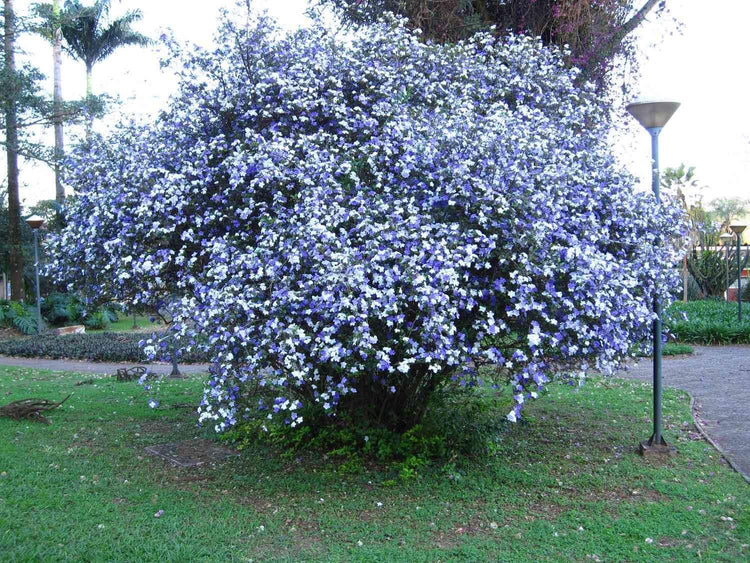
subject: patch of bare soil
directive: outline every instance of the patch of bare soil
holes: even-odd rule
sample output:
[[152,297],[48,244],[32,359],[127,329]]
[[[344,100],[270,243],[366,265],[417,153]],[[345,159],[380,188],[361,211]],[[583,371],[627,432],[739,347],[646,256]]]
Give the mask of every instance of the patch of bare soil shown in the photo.
[[550,520],[558,517],[566,508],[555,503],[544,501],[536,501],[527,510],[524,519],[528,521],[538,520],[536,519]]
[[477,513],[466,522],[452,528],[444,530],[436,530],[432,535],[432,544],[442,549],[451,549],[457,547],[460,543],[461,536],[474,537],[492,530],[491,523]]
[[587,493],[585,497],[587,502],[603,501],[612,502],[659,502],[665,500],[664,495],[652,489],[631,489],[620,488],[608,490],[596,490]]
[[148,421],[143,421],[137,424],[136,428],[139,433],[150,435],[167,436],[174,434],[176,429],[181,423],[173,421],[155,420],[146,420]]
[[146,448],[146,452],[160,457],[179,467],[192,467],[207,464],[220,462],[239,454],[235,451],[205,439],[191,439],[182,441],[150,446]]

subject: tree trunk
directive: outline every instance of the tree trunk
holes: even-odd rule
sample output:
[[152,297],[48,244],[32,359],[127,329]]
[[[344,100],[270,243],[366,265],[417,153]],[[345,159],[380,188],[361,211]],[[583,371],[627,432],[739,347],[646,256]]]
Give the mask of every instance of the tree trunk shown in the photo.
[[624,23],[620,29],[610,37],[610,39],[597,48],[596,56],[593,56],[583,69],[586,76],[590,75],[596,67],[606,60],[610,59],[617,50],[625,37],[637,28],[643,21],[651,10],[655,8],[660,0],[647,0],[634,16]]
[[92,133],[93,119],[91,99],[93,95],[92,78],[92,74],[93,64],[86,62],[86,109],[87,113],[86,132],[86,137],[87,145],[90,146]]
[[[62,96],[61,77],[62,55],[62,33],[58,24],[54,30],[53,51],[54,84],[53,89],[54,132],[55,144],[55,160],[54,164],[55,176],[55,198],[58,204],[62,204],[65,197],[64,188],[62,184],[62,179],[61,160],[64,154],[63,122],[62,117]],[[56,23],[59,23],[60,11],[59,0],[54,0],[53,5],[53,15]]]
[[[9,217],[8,242],[10,253],[11,300],[24,300],[24,268],[21,240],[18,157],[17,94],[17,84],[9,85],[13,90],[8,93],[5,110],[6,124],[6,145],[8,184],[8,199]],[[13,0],[4,0],[4,57],[6,74],[12,82],[15,74],[14,44],[15,40],[15,16],[13,8]]]

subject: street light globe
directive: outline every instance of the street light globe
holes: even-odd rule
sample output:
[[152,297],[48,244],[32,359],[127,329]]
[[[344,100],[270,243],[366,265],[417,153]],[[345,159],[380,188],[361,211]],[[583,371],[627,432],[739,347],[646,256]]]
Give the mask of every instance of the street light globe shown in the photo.
[[722,233],[719,237],[721,242],[726,244],[727,243],[728,243],[734,238],[732,234],[726,233]]
[[41,227],[45,222],[43,218],[36,215],[34,215],[27,218],[26,221],[30,228],[35,230]]
[[735,225],[730,225],[730,229],[738,236],[745,230],[747,226],[746,225],[738,224],[733,224]]
[[663,128],[675,112],[679,107],[681,103],[670,101],[642,101],[638,100],[626,106],[627,111],[646,129]]

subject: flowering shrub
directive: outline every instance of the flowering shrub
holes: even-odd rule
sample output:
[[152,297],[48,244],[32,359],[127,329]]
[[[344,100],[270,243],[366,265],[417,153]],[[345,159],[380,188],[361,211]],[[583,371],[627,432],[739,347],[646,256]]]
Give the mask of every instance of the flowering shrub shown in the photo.
[[[576,70],[566,70],[559,54],[526,37],[495,38],[484,34],[450,47],[423,43],[399,21],[384,21],[361,32],[353,41],[339,40],[322,26],[282,36],[271,22],[260,17],[242,28],[225,22],[216,51],[174,52],[182,67],[179,94],[152,125],[126,125],[74,159],[70,180],[78,195],[68,213],[68,225],[56,241],[54,273],[59,281],[88,280],[90,292],[145,302],[168,295],[181,342],[209,351],[214,363],[199,416],[223,431],[246,416],[280,417],[294,427],[303,421],[302,411],[319,420],[346,411],[401,432],[420,421],[432,392],[445,384],[478,385],[475,367],[484,361],[499,364],[515,391],[510,420],[516,420],[526,399],[535,398],[555,374],[581,375],[588,367],[608,371],[649,333],[654,290],[669,295],[674,250],[655,243],[673,232],[680,212],[633,190],[633,179],[616,166],[605,141],[608,126],[591,90],[574,86]],[[150,340],[144,350],[154,356],[166,342]]]

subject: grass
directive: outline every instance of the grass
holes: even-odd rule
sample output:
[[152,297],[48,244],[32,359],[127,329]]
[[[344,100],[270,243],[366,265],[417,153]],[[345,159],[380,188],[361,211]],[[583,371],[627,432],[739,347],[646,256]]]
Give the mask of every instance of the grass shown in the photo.
[[[86,332],[133,332],[133,317],[120,315],[118,321],[109,324],[106,328],[94,330],[88,328]],[[164,326],[158,321],[152,322],[150,319],[154,317],[144,316],[136,316],[136,323],[139,329],[145,329],[149,328],[155,330],[161,330]]]
[[667,389],[664,398],[666,434],[681,454],[661,465],[635,455],[634,446],[649,435],[650,386],[637,381],[593,379],[580,390],[554,385],[549,396],[527,406],[527,422],[511,426],[499,437],[495,454],[475,459],[458,459],[423,470],[417,478],[389,486],[395,476],[375,465],[356,475],[342,474],[333,462],[311,452],[289,461],[262,447],[244,450],[240,458],[197,469],[179,469],[144,453],[145,446],[204,435],[195,425],[195,414],[168,406],[200,400],[201,380],[166,381],[162,387],[160,409],[148,409],[143,391],[134,383],[116,383],[109,377],[76,387],[82,376],[18,368],[0,368],[0,395],[3,403],[30,396],[56,399],[75,392],[64,406],[50,414],[51,425],[0,419],[0,546],[3,560],[297,561],[302,560],[351,561],[472,561],[647,560],[651,561],[744,560],[750,553],[750,488],[692,428],[687,394]]
[[[677,356],[694,354],[694,350],[692,346],[686,344],[674,342],[665,342],[662,347],[662,352],[663,356]],[[639,349],[638,354],[639,357],[652,357],[651,351],[647,353]]]
[[747,314],[743,315],[743,323],[738,323],[738,308],[737,303],[728,303],[718,300],[702,300],[685,303],[675,302],[669,307],[665,316],[665,325],[669,332],[674,335],[679,342],[711,345],[716,344],[750,344],[750,305],[744,306]]
[[663,344],[662,351],[663,355],[667,356],[690,355],[694,353],[694,350],[692,346],[686,344],[673,342],[668,342]]

